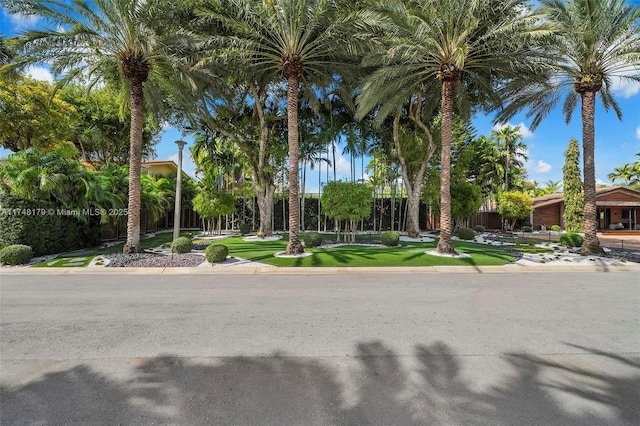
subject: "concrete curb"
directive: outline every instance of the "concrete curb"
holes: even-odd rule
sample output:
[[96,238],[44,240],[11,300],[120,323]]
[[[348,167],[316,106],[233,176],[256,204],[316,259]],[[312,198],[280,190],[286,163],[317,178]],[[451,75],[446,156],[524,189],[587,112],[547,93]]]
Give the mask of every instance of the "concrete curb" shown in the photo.
[[530,266],[511,264],[500,266],[442,266],[420,267],[381,267],[377,268],[365,267],[277,267],[268,265],[262,266],[254,266],[210,268],[193,267],[137,268],[64,268],[0,268],[0,276],[17,274],[30,275],[64,274],[83,275],[107,274],[124,275],[183,275],[260,274],[293,275],[378,274],[466,274],[483,273],[494,274],[527,273],[590,272],[619,272],[640,271],[640,264],[631,263],[626,265],[552,265]]

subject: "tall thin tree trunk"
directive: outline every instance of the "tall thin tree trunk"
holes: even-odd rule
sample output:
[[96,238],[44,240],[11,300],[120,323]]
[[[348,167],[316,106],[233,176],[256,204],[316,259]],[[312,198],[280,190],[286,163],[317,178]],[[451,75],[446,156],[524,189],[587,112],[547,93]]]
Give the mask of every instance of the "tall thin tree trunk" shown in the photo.
[[127,240],[123,248],[123,253],[139,253],[143,251],[140,242],[140,220],[141,198],[141,167],[142,155],[141,151],[143,132],[143,79],[128,80],[130,93],[131,115],[130,142],[129,175],[128,207],[127,228]]
[[447,79],[442,80],[442,97],[441,101],[442,105],[441,134],[441,178],[440,187],[441,209],[441,228],[440,239],[437,246],[438,253],[452,254],[456,254],[451,238],[452,235],[451,212],[450,179],[451,173],[451,155],[452,127],[454,91],[455,80]]
[[583,146],[584,174],[584,217],[585,223],[584,228],[585,236],[583,245],[581,250],[583,254],[601,254],[603,251],[597,237],[597,217],[596,194],[594,150],[595,150],[595,130],[594,126],[595,114],[595,92],[590,91],[581,92],[582,108]]
[[254,187],[259,208],[260,222],[260,226],[257,235],[260,237],[264,237],[272,235],[273,225],[273,213],[275,185],[268,183],[263,186],[265,187],[260,187],[256,184]]
[[298,92],[299,80],[294,76],[288,76],[287,102],[288,112],[288,139],[290,163],[289,178],[289,240],[286,252],[289,255],[293,255],[303,253],[304,249],[299,239],[300,215],[298,179],[298,164],[299,160],[298,149]]

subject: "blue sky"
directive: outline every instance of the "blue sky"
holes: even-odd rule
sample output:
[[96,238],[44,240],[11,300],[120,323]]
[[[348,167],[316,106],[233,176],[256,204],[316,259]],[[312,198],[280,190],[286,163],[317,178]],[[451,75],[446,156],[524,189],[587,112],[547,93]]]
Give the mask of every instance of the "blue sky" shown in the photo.
[[[596,166],[596,177],[599,183],[611,184],[607,177],[614,167],[639,160],[635,154],[640,153],[640,83],[615,82],[615,91],[624,115],[620,122],[613,111],[605,112],[599,104],[596,113],[596,150],[595,154]],[[529,129],[530,121],[525,118],[523,114],[512,119],[508,124],[519,126],[528,150],[529,159],[526,164],[529,180],[536,180],[541,184],[549,180],[562,181],[563,154],[572,136],[581,142],[581,125],[579,108],[574,114],[572,122],[566,125],[559,106],[533,132]],[[193,176],[196,168],[187,152],[193,138],[183,136],[179,130],[171,128],[164,128],[162,139],[156,148],[158,159],[172,159],[177,161],[177,147],[174,142],[179,139],[183,139],[190,143],[186,147],[183,165],[186,172]],[[3,9],[0,15],[0,30],[4,36],[11,36],[27,29],[37,28],[40,23],[36,18],[9,14]],[[478,116],[472,121],[479,135],[488,135],[495,126],[491,117]],[[339,178],[347,179],[350,171],[349,157],[339,155],[336,162]],[[318,192],[318,169],[312,171],[308,169],[306,191],[311,192]],[[34,78],[52,81],[52,76],[45,67],[33,67],[27,72]],[[361,177],[361,160],[356,160],[356,176]],[[326,166],[322,166],[322,182],[326,181]],[[11,152],[0,149],[0,159],[5,157]],[[634,0],[629,2],[639,4],[640,0]]]

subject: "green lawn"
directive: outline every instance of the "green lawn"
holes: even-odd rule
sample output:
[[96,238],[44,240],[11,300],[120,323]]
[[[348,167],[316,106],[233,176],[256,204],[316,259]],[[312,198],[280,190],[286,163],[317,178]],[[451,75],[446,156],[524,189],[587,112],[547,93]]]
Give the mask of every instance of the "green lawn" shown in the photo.
[[[420,242],[401,242],[399,247],[378,247],[351,245],[332,248],[307,248],[306,251],[314,254],[301,258],[275,258],[274,253],[285,251],[289,236],[285,235],[278,241],[254,242],[245,242],[242,237],[231,237],[213,242],[213,244],[223,244],[228,247],[230,256],[236,257],[281,267],[368,267],[403,266],[407,267],[444,265],[459,266],[478,266],[503,265],[514,260],[513,254],[495,247],[462,241],[453,241],[457,251],[469,254],[470,258],[457,259],[427,255],[424,251],[435,250],[437,241],[428,243]],[[59,255],[56,259],[41,262],[33,266],[45,267],[86,266],[96,255],[121,252],[123,243],[108,247],[88,250],[78,253],[67,253]],[[146,250],[172,241],[172,232],[158,234],[151,238],[141,240],[142,245]],[[357,235],[357,240],[379,240],[379,235],[365,235]],[[82,265],[68,265],[74,258],[81,257],[85,258]],[[190,236],[195,232],[182,232],[181,236]],[[335,239],[335,235],[324,235],[325,239]]]
[[[303,267],[346,267],[431,266],[441,265],[464,266],[476,266],[503,265],[510,262],[516,258],[513,254],[500,249],[484,245],[459,241],[453,242],[456,250],[469,254],[471,258],[457,259],[433,256],[423,253],[428,250],[435,250],[437,242],[424,243],[420,242],[402,242],[399,247],[344,246],[333,248],[309,248],[305,250],[314,254],[310,256],[299,258],[280,258],[274,257],[274,253],[286,250],[288,238],[284,236],[282,240],[267,242],[245,242],[242,237],[234,237],[221,240],[216,243],[227,245],[229,251],[229,255],[276,266]],[[359,238],[365,239],[373,237],[364,235]]]

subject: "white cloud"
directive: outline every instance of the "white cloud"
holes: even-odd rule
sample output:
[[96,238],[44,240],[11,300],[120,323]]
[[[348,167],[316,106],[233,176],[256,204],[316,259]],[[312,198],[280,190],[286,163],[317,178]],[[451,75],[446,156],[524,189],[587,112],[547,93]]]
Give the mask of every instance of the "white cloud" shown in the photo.
[[640,82],[630,80],[626,79],[622,79],[619,77],[612,77],[612,86],[614,93],[624,98],[630,98],[636,95],[640,90]]
[[636,138],[640,139],[640,127],[639,125],[636,129]]
[[543,174],[548,173],[552,170],[552,166],[540,159],[534,168],[534,172],[539,174]]
[[14,31],[33,28],[37,24],[41,17],[34,15],[10,14],[3,10],[3,14],[7,17],[9,21],[12,25]]
[[43,67],[30,66],[25,69],[25,73],[30,77],[36,80],[45,81],[49,82],[49,83],[53,82],[53,76],[49,70]]
[[498,123],[494,125],[493,130],[500,130],[508,126],[515,127],[519,129],[519,133],[520,133],[523,139],[528,139],[533,138],[534,134],[523,122],[520,123],[515,125],[510,123]]

